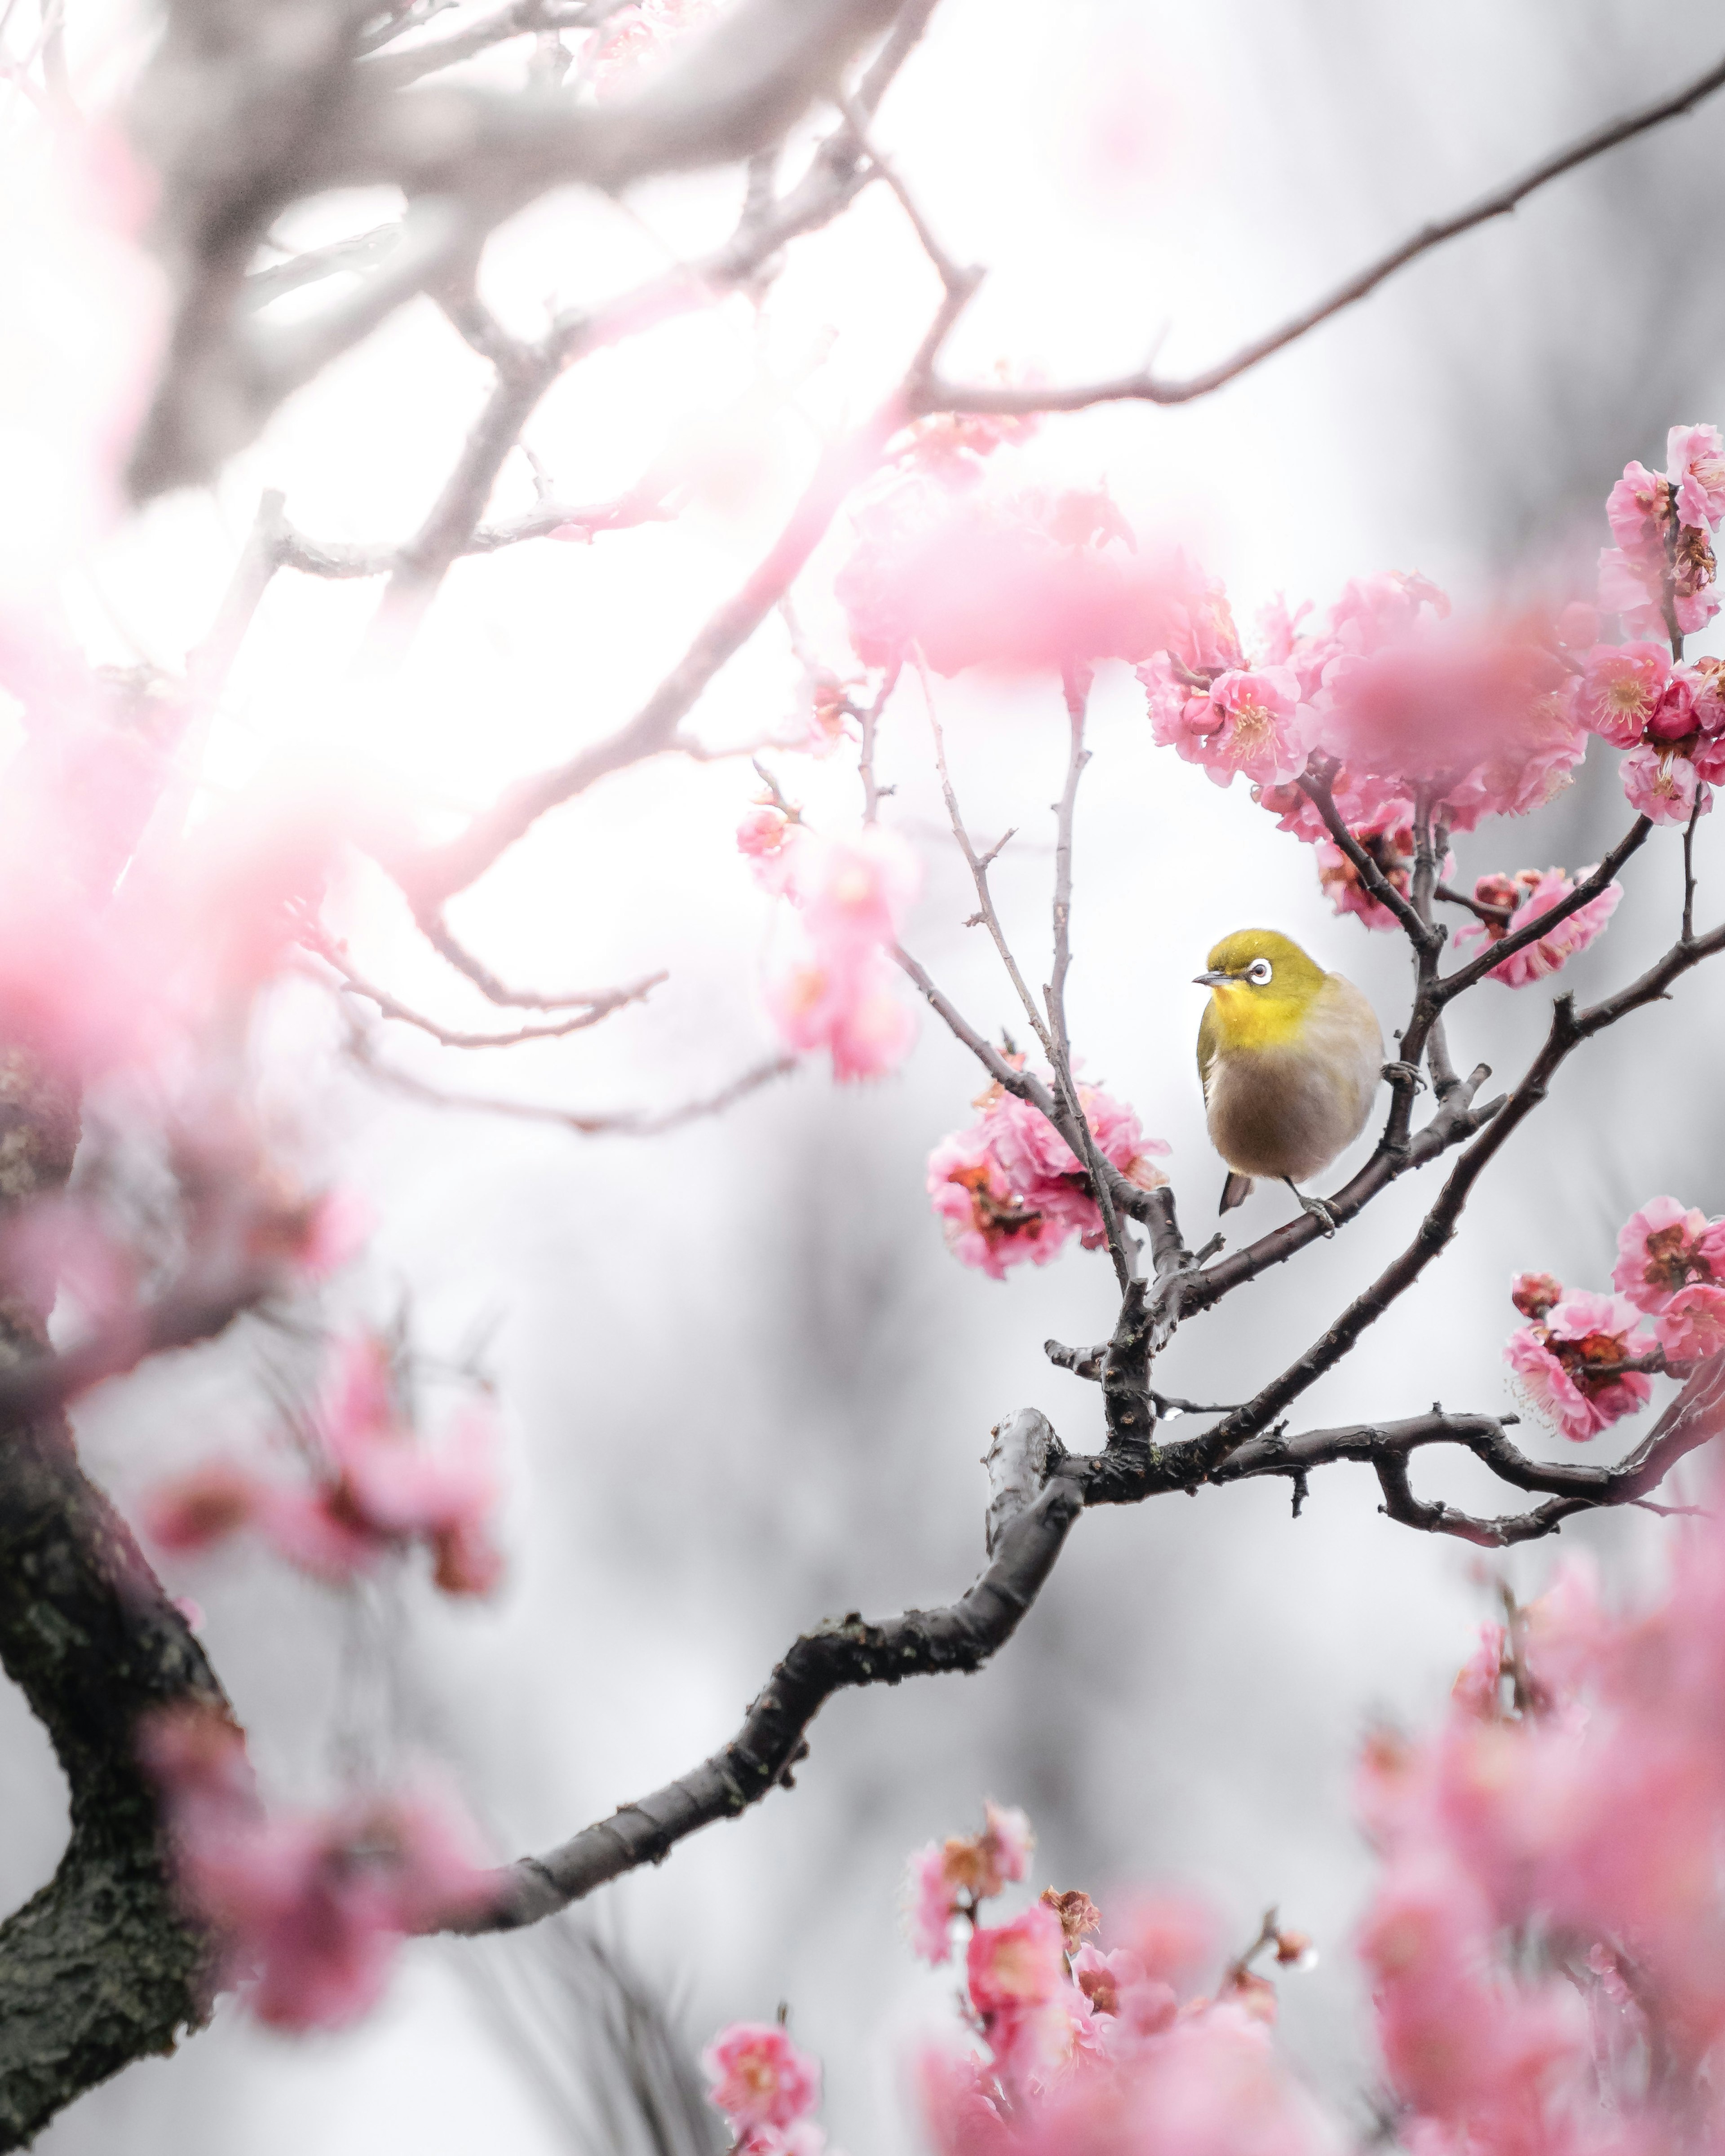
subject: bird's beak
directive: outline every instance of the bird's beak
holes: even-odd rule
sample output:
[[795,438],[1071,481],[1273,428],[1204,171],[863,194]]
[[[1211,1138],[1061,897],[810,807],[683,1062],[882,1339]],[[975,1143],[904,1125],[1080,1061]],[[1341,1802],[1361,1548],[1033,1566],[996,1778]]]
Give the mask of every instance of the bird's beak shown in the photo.
[[1234,977],[1227,973],[1219,971],[1207,971],[1194,978],[1194,984],[1214,988],[1217,986],[1229,983]]

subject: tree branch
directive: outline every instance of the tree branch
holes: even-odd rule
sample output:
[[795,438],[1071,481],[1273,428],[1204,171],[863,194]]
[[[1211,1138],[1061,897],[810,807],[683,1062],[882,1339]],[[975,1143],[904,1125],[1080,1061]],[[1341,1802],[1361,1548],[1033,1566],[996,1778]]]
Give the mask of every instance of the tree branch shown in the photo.
[[1725,85],[1725,59],[1721,59],[1677,91],[1602,125],[1507,182],[1444,218],[1429,223],[1307,308],[1206,370],[1182,380],[1158,377],[1149,368],[1095,383],[1069,386],[957,385],[937,379],[928,382],[916,402],[919,413],[942,411],[1004,414],[1077,410],[1103,402],[1133,400],[1173,406],[1209,394],[1301,338],[1323,322],[1363,300],[1394,273],[1437,246],[1512,212],[1538,189],[1639,135],[1689,112]]

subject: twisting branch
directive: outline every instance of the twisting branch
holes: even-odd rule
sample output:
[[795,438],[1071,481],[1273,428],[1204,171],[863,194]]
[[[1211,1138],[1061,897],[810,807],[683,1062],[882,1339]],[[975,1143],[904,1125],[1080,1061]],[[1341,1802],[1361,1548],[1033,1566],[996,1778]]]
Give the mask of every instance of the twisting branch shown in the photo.
[[1440,244],[1514,211],[1522,201],[1553,181],[1650,130],[1688,113],[1725,86],[1725,59],[1722,59],[1677,91],[1602,125],[1501,186],[1447,216],[1428,223],[1312,305],[1212,367],[1183,380],[1159,377],[1149,368],[1093,383],[1067,386],[959,385],[932,379],[918,399],[918,410],[1006,414],[1078,410],[1099,403],[1132,399],[1162,405],[1176,405],[1208,395],[1296,341],[1317,326],[1363,300],[1397,271]]
[[1079,1487],[1057,1473],[1031,1506],[1001,1526],[988,1568],[955,1604],[871,1624],[855,1613],[802,1635],[788,1650],[752,1705],[737,1738],[687,1774],[540,1856],[524,1859],[498,1876],[496,1899],[489,1912],[459,1928],[471,1932],[516,1928],[556,1912],[615,1876],[662,1858],[680,1839],[716,1820],[736,1815],[789,1780],[792,1768],[806,1751],[806,1732],[822,1705],[839,1690],[953,1671],[974,1671],[1009,1640],[1049,1574],[1084,1501]]

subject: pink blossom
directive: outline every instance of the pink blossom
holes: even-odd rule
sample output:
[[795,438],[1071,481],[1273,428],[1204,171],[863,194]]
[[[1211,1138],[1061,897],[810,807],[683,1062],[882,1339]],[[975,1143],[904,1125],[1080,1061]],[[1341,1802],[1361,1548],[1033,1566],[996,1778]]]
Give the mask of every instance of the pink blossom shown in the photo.
[[896,977],[889,963],[875,950],[824,952],[815,946],[786,951],[768,971],[762,986],[767,1007],[786,1045],[803,1054],[824,1049],[830,1053],[834,1075],[840,1081],[882,1076],[900,1065],[915,1039],[915,1016],[896,991]]
[[1575,690],[1575,715],[1584,726],[1616,747],[1629,748],[1638,745],[1671,678],[1671,661],[1664,648],[1651,642],[1638,641],[1620,645],[1598,644],[1590,651]]
[[1202,765],[1216,784],[1228,785],[1238,773],[1264,786],[1290,781],[1304,767],[1309,745],[1310,713],[1301,701],[1298,680],[1290,668],[1228,670],[1214,680],[1195,716],[1189,704],[1183,713],[1184,741],[1175,742],[1183,757]]
[[1707,1358],[1725,1349],[1725,1287],[1708,1283],[1692,1286],[1679,1291],[1655,1320],[1653,1330],[1657,1343],[1673,1363],[1687,1363]]
[[782,2025],[741,2022],[730,2025],[702,2054],[702,2066],[709,2080],[711,2101],[743,2133],[757,2128],[788,2128],[809,2115],[819,2101],[820,2069],[818,2062],[795,2046]]
[[950,1954],[950,1922],[961,1908],[971,1909],[1025,1876],[1034,1841],[1027,1816],[1019,1810],[999,1806],[991,1799],[985,1804],[985,1825],[981,1835],[949,1838],[942,1844],[931,1844],[912,1860],[910,1871],[909,1924],[915,1951],[932,1964],[943,1963]]
[[807,839],[795,849],[789,891],[818,947],[825,953],[860,950],[895,942],[921,883],[921,865],[913,848],[899,834],[877,824],[868,826],[848,839]]
[[1662,547],[1661,525],[1669,498],[1667,484],[1637,461],[1630,461],[1607,496],[1606,517],[1618,546],[1632,559],[1658,555]]
[[1711,808],[1711,788],[1699,778],[1696,765],[1690,758],[1671,751],[1644,747],[1633,750],[1623,758],[1619,773],[1630,807],[1657,824],[1676,825],[1686,824],[1697,803],[1704,814]]
[[[1614,883],[1561,921],[1548,936],[1542,937],[1491,969],[1489,977],[1512,988],[1525,986],[1549,977],[1600,935],[1622,896],[1621,886]],[[1455,940],[1458,952],[1474,943],[1494,944],[1538,920],[1569,895],[1576,882],[1558,868],[1542,872],[1523,869],[1512,877],[1482,878],[1476,881],[1475,896],[1486,902],[1514,905],[1507,923],[1476,922],[1463,929]]]
[[[1046,1263],[1075,1231],[1089,1247],[1098,1244],[1104,1230],[1100,1210],[1087,1192],[1087,1173],[1059,1132],[1035,1107],[996,1086],[980,1096],[981,1122],[943,1140],[930,1156],[926,1185],[955,1255],[999,1279],[1014,1262]],[[1135,1112],[1097,1088],[1081,1083],[1077,1091],[1086,1122],[1103,1157],[1141,1188],[1154,1188],[1164,1179],[1153,1158],[1168,1152],[1165,1141],[1145,1137]]]
[[736,837],[738,850],[745,855],[757,860],[777,856],[783,850],[793,826],[782,810],[769,805],[758,805],[749,809],[738,824]]
[[1711,1220],[1697,1209],[1685,1209],[1678,1199],[1667,1195],[1651,1199],[1620,1230],[1613,1282],[1619,1292],[1641,1311],[1653,1314],[1665,1310],[1679,1291],[1695,1283],[1725,1282],[1725,1220]]
[[[1407,788],[1371,773],[1353,773],[1343,767],[1331,783],[1332,798],[1343,823],[1358,835],[1386,834],[1410,829],[1415,803]],[[1278,829],[1291,833],[1304,842],[1321,845],[1330,843],[1327,827],[1310,797],[1297,784],[1253,788],[1254,799],[1278,818]]]
[[786,918],[763,979],[763,996],[770,1015],[786,1045],[802,1053],[826,1049],[838,1079],[880,1075],[898,1065],[915,1038],[913,1014],[896,990],[896,976],[883,951],[894,943],[920,879],[916,854],[897,834],[871,825],[852,838],[836,841],[802,831],[778,857],[785,865],[779,884],[793,910]]
[[1683,523],[1697,529],[1716,526],[1725,516],[1725,444],[1718,430],[1711,425],[1691,424],[1671,427],[1667,435],[1667,479],[1675,488],[1678,513]]
[[971,1999],[980,2015],[1014,2015],[1054,2000],[1064,1979],[1064,1938],[1059,1916],[1045,1904],[1035,1903],[1009,1924],[978,1928],[973,1934],[967,1953],[967,1977]]
[[1018,1194],[993,1153],[991,1132],[984,1126],[977,1126],[944,1138],[929,1155],[926,1183],[936,1214],[942,1219],[948,1246],[962,1263],[984,1270],[991,1278],[1004,1280],[1008,1265],[1025,1260],[1045,1265],[1065,1244],[1072,1231],[1069,1219],[1040,1210]]
[[1639,1313],[1627,1298],[1570,1290],[1543,1318],[1512,1334],[1505,1349],[1517,1390],[1532,1411],[1575,1442],[1584,1442],[1646,1403],[1652,1393],[1650,1380],[1642,1372],[1618,1372],[1615,1366],[1646,1355],[1656,1344],[1651,1337],[1636,1330]]

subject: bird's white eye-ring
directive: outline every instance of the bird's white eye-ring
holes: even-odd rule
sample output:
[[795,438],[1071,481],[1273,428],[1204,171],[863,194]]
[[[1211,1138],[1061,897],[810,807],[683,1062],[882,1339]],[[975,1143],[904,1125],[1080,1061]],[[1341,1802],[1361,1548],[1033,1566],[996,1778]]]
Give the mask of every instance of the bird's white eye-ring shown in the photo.
[[1271,962],[1266,958],[1260,957],[1253,961],[1246,971],[1245,978],[1252,985],[1261,986],[1268,984],[1272,978],[1273,970]]

